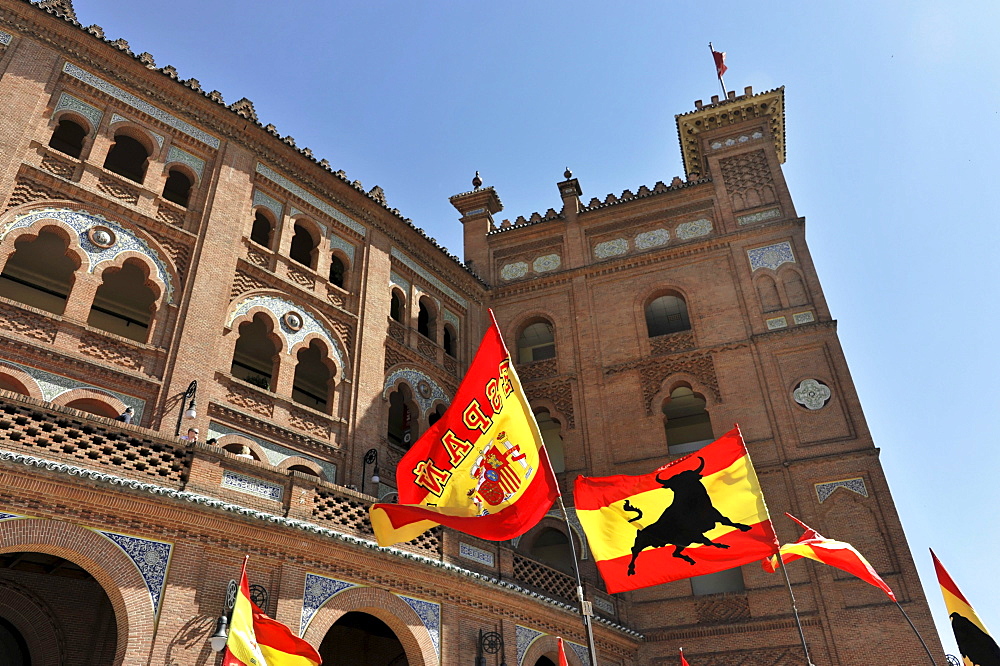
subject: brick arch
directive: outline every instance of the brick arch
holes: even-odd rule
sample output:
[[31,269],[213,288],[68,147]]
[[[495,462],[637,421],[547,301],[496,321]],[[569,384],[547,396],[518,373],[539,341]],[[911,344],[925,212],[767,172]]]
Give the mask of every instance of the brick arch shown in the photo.
[[149,636],[157,622],[147,586],[136,567],[116,545],[96,532],[81,526],[59,521],[36,519],[0,521],[0,554],[25,551],[46,553],[66,559],[85,569],[100,585],[109,599],[114,610],[117,627],[117,646],[114,665],[146,663],[151,645]]
[[[559,664],[558,653],[558,637],[550,635],[540,635],[527,648],[520,663],[521,666],[534,666],[535,662],[542,657],[547,657],[554,663]],[[572,666],[588,666],[580,660],[573,648],[566,644],[565,647],[565,652],[568,662]]]
[[41,390],[35,379],[23,370],[17,367],[0,362],[0,378],[2,378],[19,385],[25,389],[21,394],[40,400],[44,400]]
[[[224,449],[228,446],[234,445],[247,446],[259,462],[269,464],[265,449],[257,442],[245,436],[236,434],[227,434],[217,437],[216,446]],[[227,452],[233,453],[231,450]]]
[[154,290],[154,307],[158,308],[162,303],[163,297],[166,292],[166,286],[157,273],[157,268],[146,254],[130,250],[121,253],[110,259],[104,260],[94,266],[93,272],[96,278],[103,283],[103,274],[110,269],[121,269],[127,261],[134,263],[138,262],[146,273],[145,284]]
[[331,349],[330,340],[324,336],[316,332],[310,332],[301,340],[293,344],[288,354],[297,362],[297,355],[300,350],[308,348],[316,340],[320,345],[321,350],[324,356],[324,363],[333,370],[331,379],[338,385],[345,375],[345,368],[342,367],[341,362],[346,359],[339,359],[334,349]]
[[34,660],[42,664],[59,664],[66,663],[66,639],[57,620],[47,605],[27,588],[13,581],[0,580],[0,616],[12,624],[22,636]]
[[300,466],[310,469],[320,480],[329,481],[333,480],[327,479],[325,471],[314,461],[301,456],[289,456],[278,465],[279,469],[286,472],[290,471],[289,467]]
[[151,131],[127,119],[123,119],[108,126],[108,133],[113,141],[119,135],[127,136],[139,142],[147,151],[149,155],[148,160],[152,161],[156,159],[162,149]]
[[83,128],[86,133],[85,137],[89,137],[94,134],[96,128],[91,120],[78,111],[68,108],[64,108],[56,112],[50,120],[49,124],[50,130],[54,130],[63,119],[69,120],[77,124]]
[[388,625],[402,645],[410,666],[434,666],[440,662],[431,637],[416,612],[405,602],[397,596],[385,590],[371,587],[355,587],[335,595],[315,613],[303,637],[312,645],[319,646],[334,623],[348,612],[362,612],[373,616]]
[[[52,404],[62,406],[66,406],[71,402],[78,400],[90,400],[102,403],[117,415],[122,413],[127,405],[116,396],[96,389],[81,387],[69,390],[57,396],[52,400]],[[114,416],[110,416],[107,418],[114,418]],[[93,415],[88,413],[88,417]]]
[[[74,260],[76,266],[75,271],[83,270],[88,273],[90,266],[90,259],[80,244],[80,238],[76,230],[60,220],[52,219],[43,219],[28,227],[15,228],[0,238],[0,271],[2,271],[11,255],[16,251],[16,244],[23,237],[32,240],[36,239],[43,231],[52,231],[63,240],[67,242],[67,256]],[[8,222],[26,212],[14,209],[6,215],[0,216],[0,229]],[[25,208],[37,208],[37,202],[25,205]],[[18,215],[12,215],[16,210]]]
[[660,408],[674,390],[681,387],[690,388],[693,392],[702,396],[706,402],[706,410],[711,416],[713,408],[717,406],[719,402],[714,390],[710,385],[704,383],[698,376],[685,372],[676,372],[669,375],[661,382],[659,391],[654,394],[647,407],[652,414],[660,414]]

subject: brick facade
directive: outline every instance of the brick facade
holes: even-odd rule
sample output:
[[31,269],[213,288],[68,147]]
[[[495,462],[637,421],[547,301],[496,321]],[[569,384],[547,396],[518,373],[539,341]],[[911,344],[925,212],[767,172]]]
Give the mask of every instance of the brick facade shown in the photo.
[[[551,325],[556,355],[517,366],[531,403],[558,424],[566,462],[559,478],[569,504],[574,476],[648,472],[668,458],[663,407],[679,387],[702,399],[716,436],[740,422],[773,513],[789,510],[821,531],[858,545],[889,583],[934,650],[942,654],[899,522],[784,177],[783,90],[734,96],[677,117],[687,177],[583,203],[581,184],[568,173],[558,187],[562,208],[497,225],[500,196],[481,186],[452,198],[464,228],[466,263],[448,254],[383,200],[260,122],[247,99],[231,105],[92,27],[78,25],[68,2],[0,1],[0,309],[0,616],[37,663],[212,665],[218,659],[207,643],[244,554],[251,555],[250,581],[266,588],[268,611],[339,663],[471,664],[481,630],[502,635],[506,663],[531,666],[555,655],[557,635],[571,642],[570,663],[580,664],[587,639],[575,607],[575,583],[550,545],[566,527],[552,516],[517,541],[497,545],[440,528],[392,550],[374,547],[366,507],[394,490],[396,465],[405,451],[386,430],[395,391],[408,391],[409,434],[418,436],[453,393],[479,341],[490,306],[512,351],[527,325]],[[608,596],[576,532],[601,665],[673,664],[680,645],[694,665],[799,664],[803,659],[783,580],[747,565],[740,590],[695,596],[688,581]],[[789,572],[815,664],[918,663],[927,657],[898,612],[875,589],[828,568],[802,563]],[[649,337],[645,309],[664,294],[684,301],[690,328]],[[143,146],[145,175],[134,179],[105,160],[123,136]],[[65,120],[84,131],[78,157],[49,141]],[[174,171],[192,183],[186,206],[165,195]],[[64,247],[64,257],[31,267],[31,247]],[[251,238],[257,213],[271,224],[270,239]],[[379,484],[362,461],[371,448],[378,453]],[[346,266],[342,286],[330,281],[333,256]],[[52,276],[67,259],[73,275],[62,283]],[[786,520],[777,520],[783,540],[799,536]],[[131,425],[113,419],[128,406],[137,414]],[[196,443],[176,437],[193,427],[200,431]],[[401,297],[400,313],[389,307],[393,290]]]

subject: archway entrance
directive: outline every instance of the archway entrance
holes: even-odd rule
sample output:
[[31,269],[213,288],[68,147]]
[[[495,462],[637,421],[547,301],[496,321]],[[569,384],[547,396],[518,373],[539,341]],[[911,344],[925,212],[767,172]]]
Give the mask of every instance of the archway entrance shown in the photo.
[[403,646],[391,628],[375,616],[356,611],[346,613],[334,623],[325,636],[319,650],[324,666],[409,666]]
[[118,629],[113,607],[105,591],[89,572],[72,562],[54,555],[35,552],[14,552],[0,555],[0,655],[16,655],[12,662],[0,661],[17,666],[48,663],[111,664],[115,663]]
[[554,662],[547,657],[543,656],[536,661],[534,666],[556,666]]

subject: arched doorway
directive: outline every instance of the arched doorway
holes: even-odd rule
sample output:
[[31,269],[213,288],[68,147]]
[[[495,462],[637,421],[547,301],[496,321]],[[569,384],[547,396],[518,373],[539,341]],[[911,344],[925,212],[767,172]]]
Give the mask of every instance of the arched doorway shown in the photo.
[[0,661],[13,666],[52,663],[82,663],[115,664],[118,645],[118,624],[112,603],[99,582],[84,568],[57,555],[39,552],[23,551],[3,553],[0,559],[0,655],[15,655],[12,661]]
[[353,611],[344,614],[334,623],[325,635],[319,650],[324,666],[408,666],[408,662],[402,643],[390,627],[377,617],[363,612]]
[[550,659],[548,657],[542,656],[535,662],[534,666],[556,666],[554,662]]

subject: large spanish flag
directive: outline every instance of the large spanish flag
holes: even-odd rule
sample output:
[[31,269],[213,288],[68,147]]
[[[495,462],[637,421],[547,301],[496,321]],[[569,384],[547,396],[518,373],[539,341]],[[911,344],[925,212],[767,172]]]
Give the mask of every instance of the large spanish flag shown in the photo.
[[[867,559],[849,543],[826,538],[787,512],[784,514],[800,525],[806,531],[795,543],[785,544],[780,547],[780,557],[786,563],[802,558],[812,559],[855,575],[862,580],[883,590],[892,601],[896,601],[893,591],[877,573]],[[765,571],[773,573],[777,570],[778,564],[777,555],[762,561],[762,566]]]
[[319,666],[322,662],[320,656],[310,644],[293,634],[289,628],[264,614],[251,600],[246,570],[248,555],[244,560],[238,591],[230,625],[228,639],[221,666]]
[[1000,648],[967,600],[931,549],[933,561],[948,613],[950,617],[955,638],[965,663],[969,666],[1000,666]]
[[696,452],[661,467],[649,474],[637,476],[620,475],[596,478],[578,477],[575,486],[575,508],[608,591],[614,593],[720,571],[765,558],[778,552],[778,545],[757,478],[738,427]]
[[439,524],[485,539],[500,541],[520,536],[540,521],[560,493],[536,423],[491,310],[491,323],[450,407],[441,418],[425,432],[398,464],[396,474],[399,504],[373,504],[369,513],[378,544],[385,547],[410,540]]

